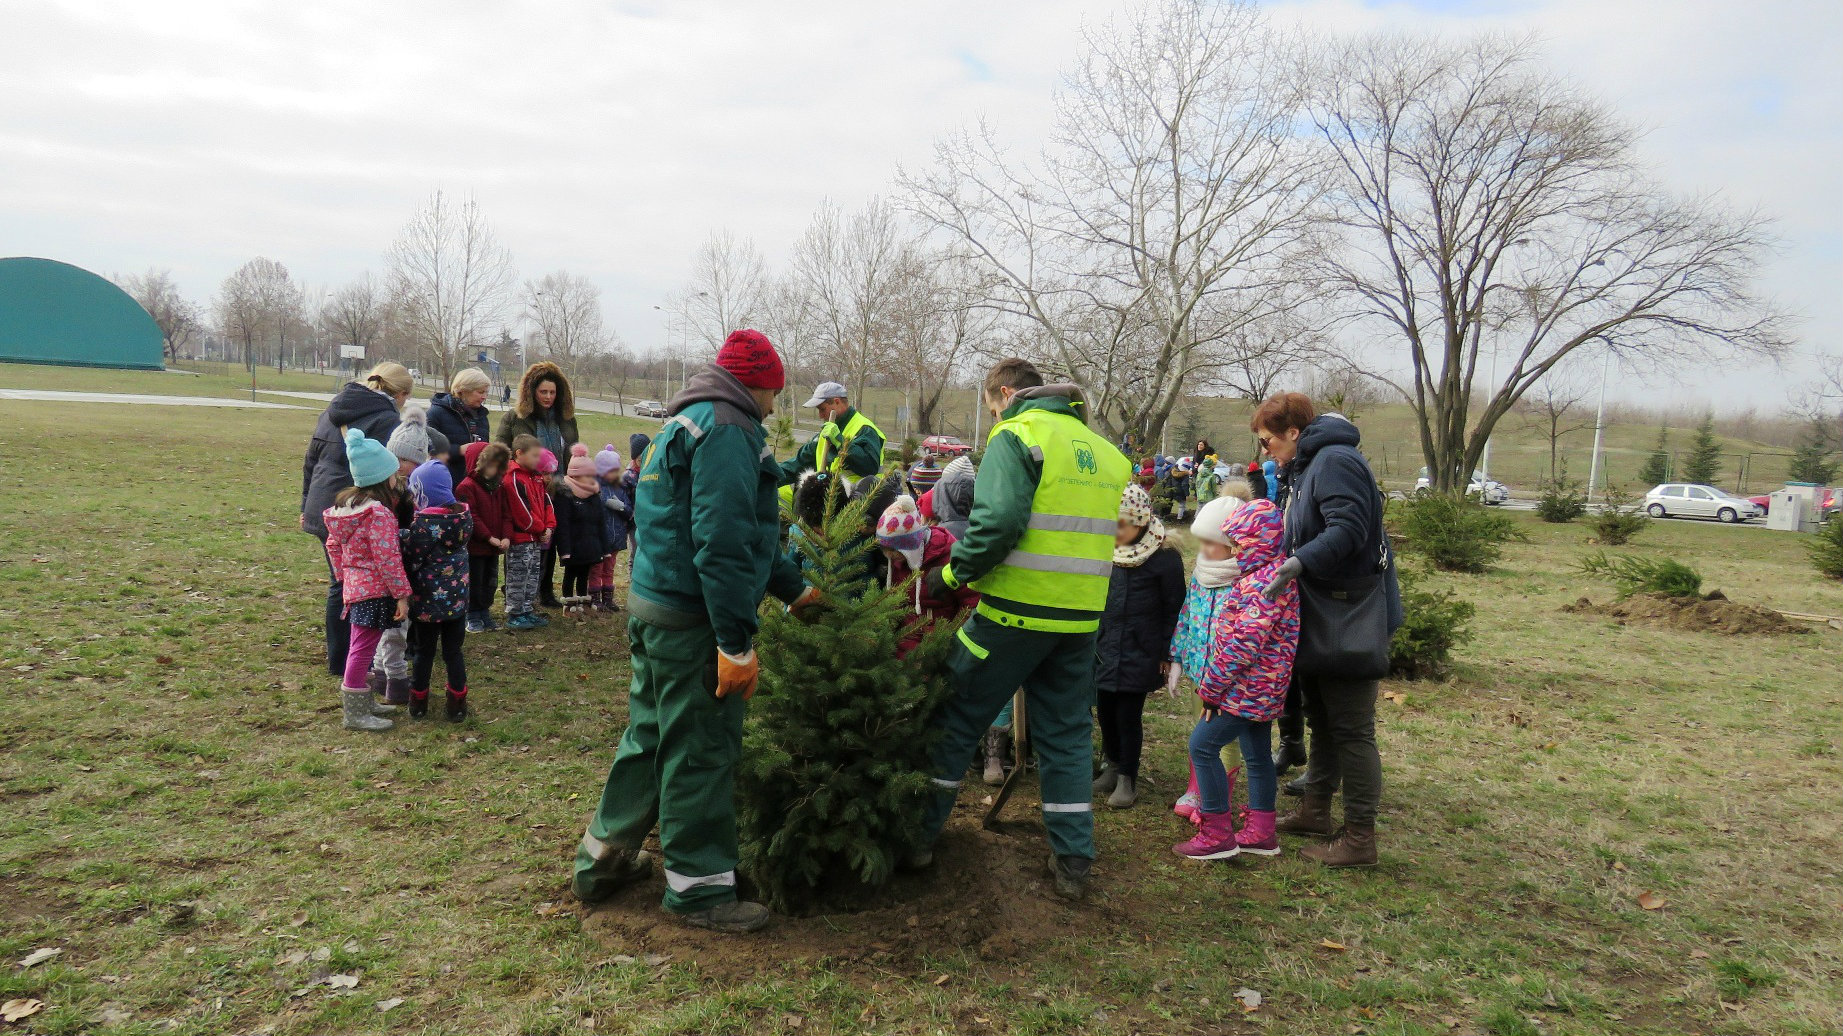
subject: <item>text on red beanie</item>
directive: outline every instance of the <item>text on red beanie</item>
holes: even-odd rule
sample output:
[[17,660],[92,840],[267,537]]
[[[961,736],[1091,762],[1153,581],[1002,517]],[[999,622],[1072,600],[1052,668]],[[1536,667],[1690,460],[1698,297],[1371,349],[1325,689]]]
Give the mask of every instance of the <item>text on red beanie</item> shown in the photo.
[[716,356],[716,364],[736,377],[745,387],[779,392],[785,387],[785,375],[781,359],[769,339],[759,331],[743,328],[730,334]]

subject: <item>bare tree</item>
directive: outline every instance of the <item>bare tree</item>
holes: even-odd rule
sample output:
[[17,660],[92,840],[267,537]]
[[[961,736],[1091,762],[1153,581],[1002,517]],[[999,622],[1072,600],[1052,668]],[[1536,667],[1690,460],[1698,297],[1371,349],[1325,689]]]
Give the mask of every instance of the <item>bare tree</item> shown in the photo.
[[690,281],[685,291],[671,300],[671,308],[681,316],[690,335],[703,346],[702,355],[712,357],[732,331],[751,326],[761,318],[766,276],[763,259],[750,240],[738,238],[725,228],[713,233],[695,256]]
[[826,202],[792,249],[789,278],[810,313],[815,348],[829,375],[838,377],[856,399],[862,396],[872,373],[890,363],[894,313],[918,262],[915,244],[902,235],[894,208],[883,199],[874,199],[862,209],[848,216]]
[[530,344],[569,373],[573,371],[579,362],[609,353],[613,337],[605,327],[599,288],[583,277],[560,271],[546,275],[537,282],[527,281],[524,290],[526,313],[537,327]]
[[335,345],[354,345],[365,350],[367,358],[378,359],[383,357],[373,355],[373,347],[383,334],[389,318],[388,301],[383,291],[369,272],[332,293],[320,310],[321,325]]
[[205,327],[197,305],[184,297],[169,270],[150,269],[143,275],[132,275],[117,280],[120,286],[142,306],[160,329],[163,337],[164,358],[174,360]]
[[948,388],[952,385],[964,361],[986,342],[1000,315],[982,304],[987,293],[977,268],[952,256],[926,254],[915,251],[901,280],[892,319],[894,354],[890,370],[904,381],[916,433],[923,437],[937,432],[936,413]]
[[220,335],[241,345],[246,368],[254,369],[259,345],[273,340],[276,344],[274,355],[279,366],[283,361],[286,342],[290,334],[300,324],[301,294],[283,264],[258,256],[246,263],[225,280],[213,305]]
[[793,413],[797,405],[795,395],[810,390],[816,380],[818,327],[813,302],[792,277],[782,277],[769,282],[763,294],[758,329],[769,336],[783,359],[787,386],[779,409],[784,413]]
[[1092,412],[1110,433],[1128,431],[1155,440],[1192,379],[1214,371],[1237,332],[1296,302],[1294,254],[1307,243],[1318,190],[1318,153],[1295,131],[1306,95],[1291,43],[1271,29],[1250,2],[1159,0],[1136,10],[1128,21],[1088,33],[1086,59],[1065,79],[1054,137],[1033,170],[1007,158],[987,131],[963,132],[940,144],[932,171],[900,177],[911,206],[992,277],[992,305],[1037,324],[1041,359],[1085,388]]
[[402,327],[421,362],[438,373],[445,384],[476,350],[497,336],[512,298],[516,274],[510,252],[500,244],[474,198],[470,197],[458,204],[438,190],[427,205],[404,226],[388,251],[390,292]]
[[[1767,221],[1754,214],[1733,214],[1709,199],[1672,199],[1637,168],[1633,131],[1556,75],[1538,69],[1529,42],[1482,36],[1456,45],[1422,37],[1386,36],[1349,40],[1329,54],[1311,116],[1338,174],[1331,197],[1345,247],[1327,254],[1325,282],[1362,321],[1379,327],[1405,346],[1407,377],[1385,379],[1411,403],[1418,420],[1423,454],[1434,488],[1452,492],[1465,484],[1496,424],[1518,399],[1574,350],[1598,339],[1636,364],[1667,355],[1776,357],[1785,346],[1781,317],[1752,292],[1747,281],[1768,248]],[[1498,369],[1480,386],[1481,359]],[[1472,420],[1473,393],[1482,388],[1482,407]]]
[[1559,441],[1562,437],[1570,433],[1594,427],[1584,411],[1577,411],[1588,394],[1558,370],[1552,372],[1522,398],[1521,404],[1527,409],[1531,424],[1537,427],[1547,439],[1550,456],[1550,482],[1560,479]]

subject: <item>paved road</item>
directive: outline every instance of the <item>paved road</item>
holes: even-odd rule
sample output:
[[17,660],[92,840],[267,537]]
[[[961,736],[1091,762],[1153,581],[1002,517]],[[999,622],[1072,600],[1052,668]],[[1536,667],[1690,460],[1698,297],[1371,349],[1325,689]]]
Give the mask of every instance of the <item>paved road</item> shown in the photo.
[[164,395],[19,389],[0,388],[0,399],[14,400],[85,402],[144,405],[196,406],[260,409],[298,410],[313,409],[293,404],[250,400],[227,397],[174,396]]

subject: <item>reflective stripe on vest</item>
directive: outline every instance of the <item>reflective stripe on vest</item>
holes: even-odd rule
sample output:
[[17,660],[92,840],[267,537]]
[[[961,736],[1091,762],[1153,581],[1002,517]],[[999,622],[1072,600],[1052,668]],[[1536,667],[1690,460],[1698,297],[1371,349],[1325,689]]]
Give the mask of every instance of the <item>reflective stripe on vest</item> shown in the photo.
[[[888,441],[881,430],[860,411],[855,411],[841,432],[834,422],[828,422],[819,432],[819,442],[815,451],[815,469],[842,475],[845,457],[849,450],[849,445],[866,426],[876,432],[881,440]],[[843,447],[838,456],[832,458],[829,469],[827,457],[830,440],[828,430],[840,436]]]
[[[980,607],[1002,609],[1005,601],[1036,607],[1098,614],[1104,610],[1113,564],[1114,538],[1122,492],[1131,475],[1131,463],[1113,446],[1073,416],[1043,409],[1027,409],[993,427],[992,436],[1010,431],[1041,464],[1041,474],[1032,502],[1032,512],[1027,528],[1005,560],[972,585],[987,597]],[[1017,616],[1004,624],[1049,629],[1093,628],[1093,620],[1046,620]]]

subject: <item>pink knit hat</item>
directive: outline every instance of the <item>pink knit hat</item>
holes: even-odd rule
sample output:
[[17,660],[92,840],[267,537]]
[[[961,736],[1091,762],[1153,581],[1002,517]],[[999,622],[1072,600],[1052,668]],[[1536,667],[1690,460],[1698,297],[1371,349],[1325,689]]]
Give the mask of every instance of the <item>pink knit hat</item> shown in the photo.
[[586,476],[593,478],[598,477],[595,463],[586,445],[578,443],[571,447],[571,454],[566,473],[569,477]]
[[539,474],[544,475],[554,474],[558,467],[558,460],[553,452],[546,448],[541,450],[537,469]]
[[911,570],[920,571],[923,552],[931,531],[923,519],[914,498],[905,494],[897,497],[884,512],[877,525],[876,536],[880,546],[899,552],[908,563]]

